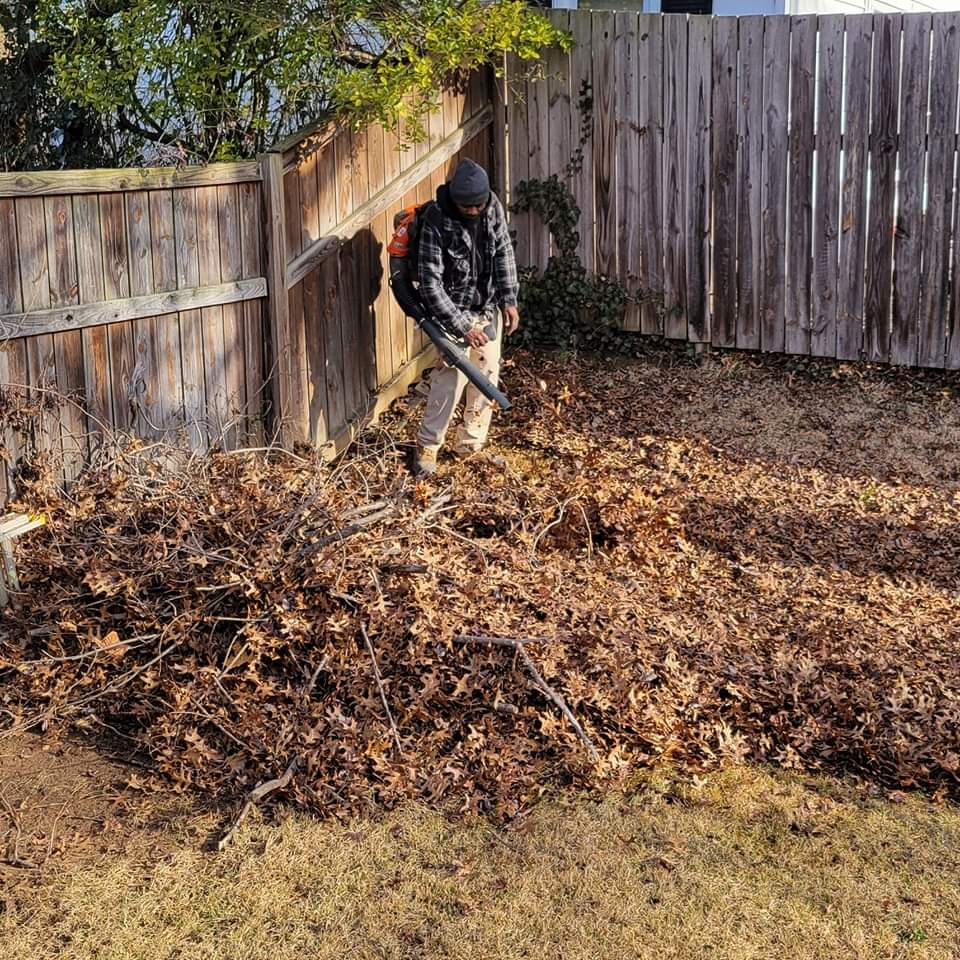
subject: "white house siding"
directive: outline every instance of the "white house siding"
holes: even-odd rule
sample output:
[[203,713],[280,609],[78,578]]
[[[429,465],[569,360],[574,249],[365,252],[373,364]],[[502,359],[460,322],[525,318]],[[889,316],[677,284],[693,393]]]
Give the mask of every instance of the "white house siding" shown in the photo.
[[[793,14],[854,14],[867,12],[886,13],[898,13],[960,10],[960,0],[713,0],[713,12],[715,16],[773,15],[786,13]],[[661,0],[551,0],[550,4],[555,8],[620,10],[656,13],[661,11]]]
[[926,0],[786,0],[786,12],[792,14],[827,14],[831,13],[854,14],[867,12],[876,13],[895,13],[928,12],[937,9],[936,5]]

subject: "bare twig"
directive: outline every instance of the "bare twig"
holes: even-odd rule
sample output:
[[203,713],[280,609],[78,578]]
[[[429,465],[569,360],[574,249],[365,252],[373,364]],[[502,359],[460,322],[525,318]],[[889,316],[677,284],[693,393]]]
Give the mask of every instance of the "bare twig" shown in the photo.
[[9,856],[2,861],[5,865],[19,869],[33,870],[38,869],[38,865],[19,857],[19,843],[22,836],[22,828],[17,814],[4,795],[0,793],[0,800],[10,818],[14,836],[8,843]]
[[588,750],[591,760],[595,763],[599,761],[599,755],[591,741],[561,696],[550,687],[539,672],[522,644],[518,644],[517,648],[524,662],[535,681],[544,693],[549,696],[567,718]]
[[39,659],[18,662],[15,666],[25,666],[58,663],[63,663],[97,657],[97,655],[122,647],[132,647],[141,643],[158,638],[161,634],[154,633],[137,636],[101,647],[74,655],[59,657],[47,657]]
[[[559,512],[557,517],[543,528],[535,537],[531,547],[531,559],[535,561],[535,557],[538,545],[542,538],[552,529],[562,522],[565,515],[566,509],[570,504],[577,501],[578,497],[570,497],[562,503],[558,503]],[[587,524],[588,536],[590,540],[590,531],[589,524]],[[584,512],[583,516],[586,523],[586,516]]]
[[152,666],[159,662],[167,655],[177,648],[178,644],[174,643],[164,649],[149,661],[122,677],[116,682],[77,701],[70,706],[77,707],[83,706],[99,698],[123,688]]
[[418,524],[422,522],[442,511],[447,504],[452,500],[453,495],[452,491],[446,491],[437,495],[431,500],[430,504],[417,519]]
[[217,849],[220,853],[225,849],[248,814],[251,809],[268,795],[287,786],[299,766],[300,759],[298,755],[292,761],[282,776],[259,784],[250,791],[240,812],[229,829],[220,839],[217,844]]
[[371,658],[374,674],[382,701],[389,721],[398,753],[401,757],[403,753],[398,731],[391,711],[386,696],[372,643],[363,624],[360,624],[360,630]]
[[365,517],[376,511],[383,509],[384,507],[391,506],[391,502],[386,499],[379,499],[375,501],[358,505],[343,512],[340,518],[349,520],[359,517]]
[[516,648],[528,642],[534,638],[506,638],[483,635],[461,635],[456,638],[458,642],[471,643],[488,643],[494,645],[505,646]]
[[344,540],[360,532],[367,527],[392,515],[396,511],[393,505],[362,517],[349,525],[302,547],[297,556],[301,559],[322,548],[336,542]]
[[561,711],[568,720],[585,746],[591,759],[595,763],[599,761],[599,755],[592,742],[563,699],[545,680],[525,649],[525,645],[530,639],[525,639],[470,635],[457,636],[457,641],[486,643],[514,648],[519,653],[527,669],[537,686]]
[[324,655],[312,674],[309,680],[304,687],[300,697],[304,701],[309,699],[319,674],[329,665],[329,655]]

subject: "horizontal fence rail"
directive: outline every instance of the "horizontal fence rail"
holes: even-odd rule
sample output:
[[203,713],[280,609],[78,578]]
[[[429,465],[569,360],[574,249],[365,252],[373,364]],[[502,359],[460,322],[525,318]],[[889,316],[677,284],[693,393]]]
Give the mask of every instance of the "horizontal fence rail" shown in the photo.
[[259,181],[261,177],[258,161],[211,164],[204,166],[161,168],[101,169],[14,173],[0,173],[0,197],[68,195],[95,193],[166,189],[181,187],[219,185]]

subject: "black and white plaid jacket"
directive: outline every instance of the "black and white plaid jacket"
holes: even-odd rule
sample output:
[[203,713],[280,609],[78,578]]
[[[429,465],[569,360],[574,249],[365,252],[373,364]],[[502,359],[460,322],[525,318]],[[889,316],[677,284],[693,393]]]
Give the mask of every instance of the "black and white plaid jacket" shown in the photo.
[[518,283],[516,263],[502,205],[496,195],[491,192],[485,215],[473,230],[458,219],[445,184],[437,191],[437,208],[422,219],[419,241],[419,294],[427,311],[440,323],[461,334],[469,331],[473,325],[473,315],[484,312],[495,305],[501,308],[517,304]]

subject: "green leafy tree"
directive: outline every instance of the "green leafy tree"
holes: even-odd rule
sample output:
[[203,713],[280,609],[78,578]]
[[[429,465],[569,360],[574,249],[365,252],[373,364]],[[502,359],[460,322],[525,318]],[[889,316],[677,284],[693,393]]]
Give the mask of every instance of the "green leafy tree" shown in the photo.
[[567,37],[520,0],[300,0],[204,0],[192,3],[167,0],[38,0],[39,34],[47,44],[56,92],[79,108],[111,119],[112,128],[149,161],[203,162],[253,156],[291,130],[328,115],[361,124],[376,120],[393,126],[403,116],[412,120],[404,129],[417,135],[417,121],[445,83],[484,63],[496,63],[507,51],[533,63],[547,45],[570,43]]
[[92,109],[82,105],[60,91],[53,72],[53,56],[49,39],[41,27],[37,0],[0,0],[0,170],[46,169],[73,166],[121,165],[131,159],[123,155],[123,138],[114,135],[110,118],[102,118]]

